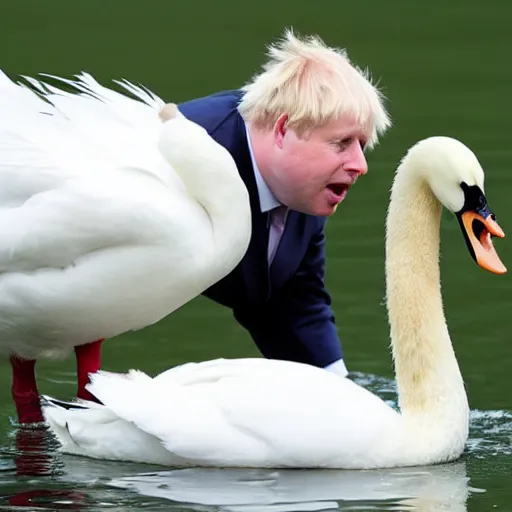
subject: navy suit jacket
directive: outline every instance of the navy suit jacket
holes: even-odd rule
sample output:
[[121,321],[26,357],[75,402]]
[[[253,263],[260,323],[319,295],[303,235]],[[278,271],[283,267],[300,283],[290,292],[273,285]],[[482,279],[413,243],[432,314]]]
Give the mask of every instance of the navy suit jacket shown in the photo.
[[228,275],[206,291],[204,295],[217,302],[231,308],[237,321],[246,328],[263,355],[268,358],[291,360],[323,367],[343,357],[334,321],[330,297],[324,286],[325,253],[324,240],[325,218],[308,215],[291,210],[288,215],[286,226],[270,269],[267,262],[268,224],[268,214],[261,212],[257,187],[246,135],[245,125],[236,107],[241,95],[239,91],[225,91],[177,105],[180,111],[189,119],[204,127],[211,136],[231,153],[249,192],[252,212],[252,237],[247,251],[241,263]]

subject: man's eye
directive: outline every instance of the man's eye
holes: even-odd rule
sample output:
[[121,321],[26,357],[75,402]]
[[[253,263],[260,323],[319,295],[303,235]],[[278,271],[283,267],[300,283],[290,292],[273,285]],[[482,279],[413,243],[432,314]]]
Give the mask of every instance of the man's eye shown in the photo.
[[352,141],[352,138],[346,138],[338,141],[337,143],[340,148],[344,148],[350,145]]

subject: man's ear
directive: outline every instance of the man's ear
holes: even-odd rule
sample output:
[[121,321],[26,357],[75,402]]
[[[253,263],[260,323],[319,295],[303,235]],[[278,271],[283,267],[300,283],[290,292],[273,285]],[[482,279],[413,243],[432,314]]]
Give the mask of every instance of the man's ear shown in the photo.
[[288,114],[281,114],[277,120],[274,126],[273,130],[274,140],[276,144],[279,148],[282,148],[284,139],[287,129],[286,125],[288,120]]

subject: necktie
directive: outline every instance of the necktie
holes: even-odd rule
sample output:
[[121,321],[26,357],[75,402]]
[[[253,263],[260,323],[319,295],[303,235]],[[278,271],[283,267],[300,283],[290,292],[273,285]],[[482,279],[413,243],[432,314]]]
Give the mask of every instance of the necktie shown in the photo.
[[274,257],[280,240],[284,231],[288,209],[286,206],[279,206],[270,211],[269,241],[268,239],[268,265],[270,266]]

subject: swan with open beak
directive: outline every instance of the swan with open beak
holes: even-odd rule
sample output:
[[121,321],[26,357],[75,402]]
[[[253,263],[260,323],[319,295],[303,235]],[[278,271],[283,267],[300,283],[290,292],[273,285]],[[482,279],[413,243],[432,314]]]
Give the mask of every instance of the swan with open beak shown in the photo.
[[491,272],[498,274],[504,274],[507,270],[497,254],[492,241],[493,236],[501,238],[505,236],[504,232],[497,222],[494,214],[490,209],[483,191],[476,185],[468,186],[465,182],[461,182],[461,187],[464,192],[465,201],[461,210],[456,213],[457,218],[461,227],[467,245],[471,255],[479,266]]

